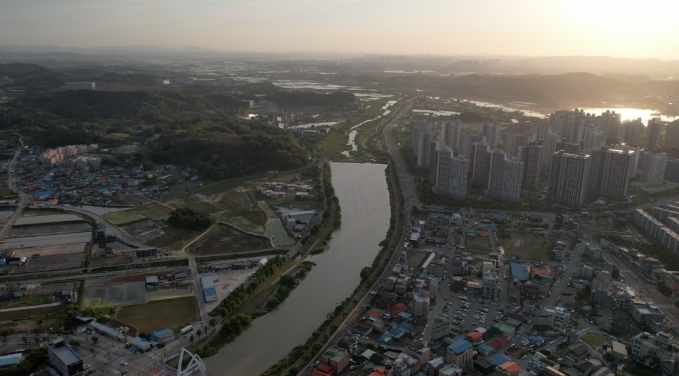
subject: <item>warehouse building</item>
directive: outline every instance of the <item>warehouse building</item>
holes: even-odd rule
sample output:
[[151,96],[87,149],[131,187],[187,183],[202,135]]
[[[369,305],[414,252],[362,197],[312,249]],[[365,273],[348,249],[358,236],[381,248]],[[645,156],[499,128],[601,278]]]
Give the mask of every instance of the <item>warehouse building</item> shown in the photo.
[[203,288],[203,292],[204,298],[206,303],[215,302],[218,300],[216,289],[213,277],[209,276],[201,277],[201,284]]

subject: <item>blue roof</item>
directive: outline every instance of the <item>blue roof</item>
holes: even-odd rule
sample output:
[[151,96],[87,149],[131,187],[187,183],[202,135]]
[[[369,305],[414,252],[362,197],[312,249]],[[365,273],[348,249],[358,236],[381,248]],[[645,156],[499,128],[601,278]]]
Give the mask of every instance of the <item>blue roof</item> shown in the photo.
[[207,296],[216,296],[217,294],[215,287],[211,287],[211,288],[204,289],[204,295]]
[[544,342],[544,338],[540,336],[528,336],[528,339],[532,341],[539,342]]
[[520,263],[510,263],[510,266],[512,275],[521,280],[527,280],[528,276],[525,270]]
[[413,328],[413,325],[407,322],[403,322],[399,325],[401,329],[408,330],[409,330]]
[[398,316],[405,319],[408,319],[412,318],[412,315],[404,311],[403,311],[399,313]]
[[150,335],[152,335],[160,339],[161,338],[168,337],[172,336],[173,338],[175,336],[175,332],[171,329],[166,329],[161,329],[150,333]]
[[494,351],[494,348],[486,344],[482,344],[477,347],[478,350],[490,353]]
[[387,343],[391,341],[392,337],[388,332],[385,332],[378,338],[378,342],[383,343]]
[[499,354],[494,357],[490,359],[489,359],[491,363],[496,364],[494,365],[499,366],[511,360],[510,359],[510,358],[502,354]]
[[2,367],[14,365],[19,363],[21,359],[22,355],[21,353],[15,353],[17,354],[13,354],[2,356],[0,356],[0,367]]
[[392,328],[386,333],[388,333],[392,336],[396,337],[400,336],[404,334],[404,332],[402,329],[396,328]]
[[472,347],[472,343],[468,341],[464,340],[460,340],[448,346],[448,348],[456,354],[460,354],[469,349]]
[[49,190],[45,190],[47,191],[42,191],[37,193],[37,196],[43,196],[52,195],[53,193],[53,191]]
[[211,287],[214,287],[214,280],[212,276],[204,276],[206,277],[201,277],[201,284],[204,285],[202,286],[207,288]]

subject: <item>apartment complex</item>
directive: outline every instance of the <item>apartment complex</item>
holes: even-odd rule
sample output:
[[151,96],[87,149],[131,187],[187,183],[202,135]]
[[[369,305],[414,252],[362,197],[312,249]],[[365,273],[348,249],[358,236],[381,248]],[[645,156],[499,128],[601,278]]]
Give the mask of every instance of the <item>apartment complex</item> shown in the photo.
[[549,201],[563,204],[568,206],[577,207],[581,206],[584,202],[587,184],[590,173],[590,167],[591,161],[589,155],[577,154],[571,154],[560,151],[555,153],[551,157],[550,176],[547,197]]

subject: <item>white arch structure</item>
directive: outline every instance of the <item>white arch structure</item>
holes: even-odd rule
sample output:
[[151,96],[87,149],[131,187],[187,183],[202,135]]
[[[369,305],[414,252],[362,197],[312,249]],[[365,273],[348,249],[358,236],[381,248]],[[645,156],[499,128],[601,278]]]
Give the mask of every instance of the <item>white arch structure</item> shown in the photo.
[[[185,348],[181,348],[177,367],[176,372],[176,376],[190,376],[195,375],[196,371],[200,372],[200,376],[209,376],[206,370],[204,363],[201,358],[198,354],[194,354],[189,351]],[[182,366],[184,359],[185,354],[190,360],[186,367],[182,371]]]

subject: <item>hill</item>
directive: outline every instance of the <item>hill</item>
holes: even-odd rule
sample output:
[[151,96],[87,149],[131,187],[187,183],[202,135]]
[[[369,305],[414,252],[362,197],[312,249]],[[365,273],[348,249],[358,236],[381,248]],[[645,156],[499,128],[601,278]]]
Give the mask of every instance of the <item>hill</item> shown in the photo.
[[176,91],[156,92],[142,91],[110,92],[94,91],[56,91],[22,97],[8,104],[20,110],[27,116],[40,116],[46,118],[59,118],[77,121],[93,121],[109,119],[140,119],[149,121],[160,120],[175,112],[186,111],[203,111],[212,107],[204,102],[200,97]]
[[232,118],[227,118],[206,128],[209,134],[180,131],[165,131],[162,137],[150,145],[149,155],[154,163],[173,164],[196,169],[202,177],[212,180],[218,180],[265,172],[270,169],[285,170],[303,167],[307,161],[307,153],[290,134],[274,126]]

